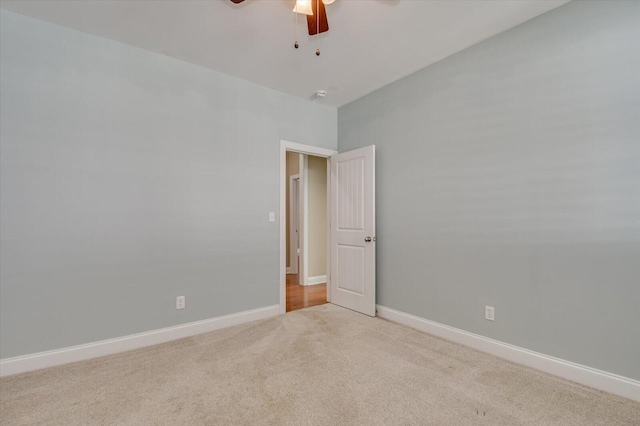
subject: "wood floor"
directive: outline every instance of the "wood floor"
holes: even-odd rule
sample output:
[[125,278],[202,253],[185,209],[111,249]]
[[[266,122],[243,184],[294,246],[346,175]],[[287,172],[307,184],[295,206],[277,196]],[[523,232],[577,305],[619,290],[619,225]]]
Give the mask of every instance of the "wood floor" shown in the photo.
[[299,285],[298,276],[297,274],[286,274],[286,311],[288,312],[308,307],[325,304],[326,302],[326,283],[307,286]]

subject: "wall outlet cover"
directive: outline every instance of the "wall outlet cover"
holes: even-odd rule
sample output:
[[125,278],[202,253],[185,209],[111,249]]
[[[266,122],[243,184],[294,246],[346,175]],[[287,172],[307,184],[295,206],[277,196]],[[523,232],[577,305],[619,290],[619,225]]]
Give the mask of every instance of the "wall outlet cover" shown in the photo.
[[495,319],[495,314],[494,307],[489,306],[485,306],[485,319],[487,320],[494,321]]
[[176,309],[184,309],[186,305],[186,301],[185,296],[177,296],[176,299]]

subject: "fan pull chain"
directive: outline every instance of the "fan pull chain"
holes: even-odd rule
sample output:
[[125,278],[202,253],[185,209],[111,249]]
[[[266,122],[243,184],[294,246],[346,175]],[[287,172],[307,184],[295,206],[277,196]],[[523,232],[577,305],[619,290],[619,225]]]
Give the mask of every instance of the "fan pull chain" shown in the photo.
[[[320,35],[319,18],[319,5],[321,0],[316,0],[316,33],[319,40]],[[316,56],[320,56],[320,50],[318,47],[316,50]]]
[[295,24],[296,40],[294,44],[294,46],[297,50],[299,48],[299,44],[297,40],[298,34],[298,14],[296,11],[295,16]]

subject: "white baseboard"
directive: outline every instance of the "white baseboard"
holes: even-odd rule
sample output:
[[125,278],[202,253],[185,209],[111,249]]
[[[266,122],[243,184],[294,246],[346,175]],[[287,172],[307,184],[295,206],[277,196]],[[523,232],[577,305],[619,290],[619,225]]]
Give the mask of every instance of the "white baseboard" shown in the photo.
[[322,276],[318,276],[308,277],[306,281],[301,285],[313,285],[325,283],[327,282],[327,275],[320,275]]
[[594,388],[640,402],[640,381],[635,380],[536,352],[435,322],[379,305],[377,305],[377,313],[379,317],[470,347],[508,360]]
[[4,359],[0,360],[0,377],[12,375],[25,372],[89,359],[131,350],[167,342],[253,321],[273,317],[279,315],[279,304],[266,307],[180,325],[86,344],[38,353]]
[[291,274],[295,272],[292,272],[292,268],[288,267],[286,269],[286,274]]

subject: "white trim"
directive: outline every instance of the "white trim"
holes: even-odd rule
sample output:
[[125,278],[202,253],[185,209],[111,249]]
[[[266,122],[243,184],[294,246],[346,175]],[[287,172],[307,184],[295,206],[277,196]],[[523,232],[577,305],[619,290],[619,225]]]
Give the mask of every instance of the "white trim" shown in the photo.
[[322,275],[320,276],[316,276],[308,277],[308,278],[305,284],[301,284],[307,286],[311,285],[315,285],[325,283],[327,282],[327,275]]
[[[286,214],[282,213],[286,211],[286,152],[289,151],[319,156],[327,158],[337,153],[337,151],[323,148],[300,144],[283,140],[281,140],[280,145],[280,240],[280,275],[279,279],[280,283],[280,314],[286,313],[286,218]],[[327,205],[328,209],[330,209],[330,205]]]
[[5,359],[0,360],[0,377],[6,376],[98,357],[122,352],[167,342],[245,323],[277,316],[279,312],[279,305],[274,305],[256,309],[180,325],[86,344]]
[[331,257],[331,181],[330,183],[331,175],[331,163],[330,156],[327,160],[327,176],[328,178],[326,196],[327,197],[326,204],[328,209],[327,216],[326,230],[327,234],[326,241],[327,241],[326,248],[326,270],[327,274],[326,279],[326,299],[329,304],[331,301],[331,287],[330,283],[331,275],[330,261]]
[[338,153],[336,150],[329,149],[308,145],[292,142],[284,140],[281,140],[281,150],[302,153],[300,154],[305,154],[323,157],[327,158]]
[[308,177],[308,155],[300,155],[300,186],[301,190],[299,194],[301,221],[299,227],[302,231],[300,234],[299,249],[300,247],[299,258],[299,283],[303,285],[308,285],[308,277],[309,265],[308,257],[309,237],[308,226],[309,222],[308,217],[308,202],[309,198]]
[[536,352],[432,321],[379,305],[377,305],[377,312],[379,317],[443,338],[504,359],[554,375],[597,389],[640,402],[640,381],[614,374]]
[[299,230],[300,226],[299,214],[300,208],[300,174],[294,174],[289,176],[289,210],[287,213],[289,220],[289,261],[290,267],[287,268],[287,274],[298,274],[299,238],[299,232],[294,233],[294,227]]

